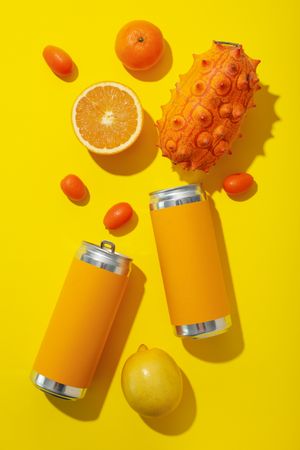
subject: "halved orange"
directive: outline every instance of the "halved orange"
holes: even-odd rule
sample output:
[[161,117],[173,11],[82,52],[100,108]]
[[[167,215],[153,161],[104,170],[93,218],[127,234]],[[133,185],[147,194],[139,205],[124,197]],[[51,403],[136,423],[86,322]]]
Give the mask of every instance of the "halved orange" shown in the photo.
[[143,111],[140,103],[135,93],[127,87],[119,83],[113,82],[101,82],[90,87],[83,92],[77,99],[73,107],[72,120],[75,132],[80,141],[91,151],[100,154],[113,154],[121,152],[133,144],[138,137],[142,129],[143,121]]

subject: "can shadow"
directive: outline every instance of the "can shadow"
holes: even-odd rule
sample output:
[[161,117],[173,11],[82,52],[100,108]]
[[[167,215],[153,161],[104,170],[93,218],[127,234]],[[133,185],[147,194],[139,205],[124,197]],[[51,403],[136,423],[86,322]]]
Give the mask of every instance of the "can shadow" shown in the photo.
[[208,200],[210,204],[216,235],[221,262],[227,291],[230,303],[231,309],[232,326],[228,331],[221,335],[201,340],[184,339],[182,342],[187,351],[197,358],[212,362],[223,362],[231,360],[241,354],[244,348],[244,341],[234,289],[226,248],[220,217],[215,207],[211,198],[209,196]]
[[124,347],[144,293],[144,287],[146,280],[144,273],[133,263],[131,273],[126,291],[118,311],[108,338],[91,387],[87,391],[86,396],[81,400],[75,402],[57,398],[51,395],[45,394],[48,400],[58,409],[65,414],[78,420],[85,421],[92,421],[98,418],[104,405],[108,392]]
[[178,435],[183,433],[189,429],[194,421],[196,416],[196,401],[194,392],[190,383],[183,371],[181,371],[183,379],[183,394],[182,399],[178,407],[170,414],[164,417],[154,418],[150,418],[140,417],[149,427],[158,432],[162,434],[169,435]]
[[142,81],[150,82],[153,81],[157,81],[163,78],[170,70],[172,66],[173,62],[173,57],[171,48],[168,42],[164,39],[165,48],[164,53],[160,61],[153,67],[147,70],[143,71],[136,71],[125,68],[132,76]]
[[149,114],[144,110],[144,119],[143,128],[141,134],[135,143],[131,147],[120,153],[115,155],[101,155],[91,152],[89,152],[93,160],[101,167],[108,172],[118,175],[129,175],[143,171],[147,167],[151,164],[157,154],[157,130],[153,120]]
[[[257,156],[265,156],[264,147],[265,143],[272,137],[272,127],[275,122],[280,120],[275,111],[275,104],[280,97],[269,92],[269,86],[263,84],[261,88],[255,95],[256,108],[249,110],[240,130],[243,137],[234,142],[232,149],[232,155],[223,156],[211,170],[206,175],[201,171],[188,172],[182,169],[178,166],[173,166],[173,168],[179,175],[180,179],[192,183],[202,183],[206,191],[212,194],[216,191],[221,191],[224,178],[228,175],[239,172],[247,172],[247,171]],[[250,197],[245,196],[240,198],[240,202]]]

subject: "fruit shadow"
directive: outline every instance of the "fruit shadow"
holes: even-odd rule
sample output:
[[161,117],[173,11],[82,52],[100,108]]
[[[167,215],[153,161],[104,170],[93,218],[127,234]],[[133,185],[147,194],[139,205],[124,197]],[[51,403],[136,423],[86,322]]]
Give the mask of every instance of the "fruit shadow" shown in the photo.
[[211,197],[207,197],[209,202],[214,224],[220,258],[223,269],[224,278],[231,309],[232,326],[228,331],[223,334],[201,340],[195,340],[187,338],[182,340],[184,346],[189,353],[202,360],[218,363],[232,360],[242,353],[244,346],[244,341],[234,289],[226,248],[220,217],[212,201]]
[[69,198],[70,201],[74,204],[78,206],[82,206],[81,207],[85,206],[89,203],[90,199],[90,193],[87,187],[86,188],[86,194],[83,200],[79,201],[76,201]]
[[76,80],[78,78],[79,72],[77,65],[73,62],[73,66],[72,71],[69,75],[63,76],[62,76],[55,74],[55,75],[63,81],[68,82],[72,82]]
[[190,383],[188,379],[181,369],[183,380],[183,392],[182,399],[179,405],[173,412],[168,415],[164,417],[152,418],[141,417],[144,422],[151,428],[156,431],[162,434],[169,435],[178,435],[183,433],[189,429],[194,421],[196,414],[196,401],[194,392]]
[[[221,191],[224,178],[230,174],[247,171],[257,156],[265,156],[264,147],[265,143],[272,137],[272,127],[274,123],[281,119],[276,115],[275,108],[275,104],[279,97],[269,92],[269,86],[262,85],[261,89],[255,95],[256,108],[251,109],[248,113],[242,125],[241,130],[242,138],[237,140],[233,145],[232,150],[232,155],[224,155],[211,170],[206,175],[201,171],[188,172],[182,169],[178,166],[173,166],[174,170],[178,172],[180,179],[192,183],[202,183],[206,191],[212,194],[216,191]],[[241,201],[247,200],[250,196],[245,195],[238,198],[237,196],[232,199]],[[255,192],[255,186],[252,190],[252,194]]]
[[104,405],[113,378],[124,347],[144,293],[144,287],[146,280],[144,273],[134,264],[133,264],[126,291],[121,303],[108,338],[91,387],[87,391],[86,395],[83,399],[74,402],[57,398],[49,394],[45,394],[50,403],[65,414],[78,420],[85,421],[92,421],[98,418]]
[[105,170],[116,175],[129,175],[143,171],[147,167],[151,164],[157,154],[157,131],[153,120],[149,114],[144,110],[144,121],[141,134],[135,143],[129,148],[119,154],[111,155],[99,155],[92,152],[89,152],[94,161]]
[[153,81],[157,81],[163,78],[170,70],[172,66],[173,62],[173,57],[171,48],[168,42],[164,39],[165,48],[164,53],[160,61],[153,67],[147,70],[142,71],[138,71],[132,70],[125,68],[132,76],[142,81],[150,82]]
[[129,233],[135,229],[138,223],[138,217],[134,210],[132,216],[129,221],[124,224],[124,225],[117,229],[115,229],[109,230],[109,233],[114,236],[123,236]]

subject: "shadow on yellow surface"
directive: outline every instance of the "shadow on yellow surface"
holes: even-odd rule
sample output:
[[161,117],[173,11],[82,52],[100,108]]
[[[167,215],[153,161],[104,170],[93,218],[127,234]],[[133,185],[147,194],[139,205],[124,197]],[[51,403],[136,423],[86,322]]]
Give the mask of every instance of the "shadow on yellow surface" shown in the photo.
[[197,340],[187,339],[183,340],[184,347],[193,355],[200,359],[213,362],[222,362],[234,359],[243,351],[244,346],[244,342],[234,290],[227,253],[220,217],[214,206],[212,199],[209,197],[210,204],[215,228],[217,241],[227,290],[231,307],[232,327],[225,333],[221,335],[202,340]]
[[68,82],[72,82],[76,80],[78,78],[79,74],[78,66],[73,62],[73,66],[72,73],[66,77],[63,78],[64,81]]
[[133,263],[132,271],[125,294],[114,322],[98,367],[95,376],[92,386],[88,389],[85,397],[81,400],[75,402],[63,400],[46,394],[46,396],[53,405],[64,413],[79,420],[86,421],[96,420],[100,414],[106,398],[108,391],[125,344],[139,307],[144,291],[144,287],[146,280],[144,273]]
[[129,221],[122,226],[116,229],[109,230],[109,233],[114,236],[122,236],[127,234],[135,229],[138,223],[138,217],[135,211],[134,210],[132,216]]
[[156,127],[150,115],[144,110],[144,122],[141,134],[136,142],[128,149],[116,155],[101,155],[91,152],[89,153],[95,162],[105,170],[111,173],[119,175],[130,175],[141,171],[151,164],[157,153],[157,149],[156,145],[157,141],[157,134]]
[[249,168],[256,157],[260,155],[265,156],[264,149],[265,142],[272,137],[272,125],[280,119],[275,112],[275,104],[279,97],[269,92],[269,86],[262,85],[261,90],[257,92],[255,96],[256,108],[249,111],[244,121],[241,129],[242,137],[233,144],[232,155],[223,156],[211,170],[206,175],[201,171],[188,172],[182,169],[178,166],[173,166],[174,170],[178,172],[180,179],[184,180],[190,183],[197,183],[202,182],[205,190],[212,194],[216,191],[221,190],[223,179],[228,175],[238,172],[246,172]]
[[172,50],[168,42],[164,39],[165,47],[164,53],[161,59],[154,67],[144,71],[137,71],[126,69],[132,76],[142,81],[157,81],[163,78],[170,70],[172,66],[173,62]]
[[182,399],[178,407],[170,414],[164,417],[156,418],[149,418],[141,417],[144,422],[150,427],[156,431],[162,434],[171,435],[176,435],[181,434],[190,428],[195,418],[196,414],[196,401],[194,393],[190,382],[182,370],[183,382],[183,394]]
[[78,78],[79,74],[78,66],[73,62],[73,68],[71,73],[65,76],[61,76],[53,72],[55,76],[56,76],[60,79],[64,81],[69,83],[74,81]]
[[90,193],[87,187],[86,188],[86,195],[84,199],[80,201],[76,201],[69,198],[67,199],[70,201],[74,204],[78,206],[85,206],[89,203],[90,199]]

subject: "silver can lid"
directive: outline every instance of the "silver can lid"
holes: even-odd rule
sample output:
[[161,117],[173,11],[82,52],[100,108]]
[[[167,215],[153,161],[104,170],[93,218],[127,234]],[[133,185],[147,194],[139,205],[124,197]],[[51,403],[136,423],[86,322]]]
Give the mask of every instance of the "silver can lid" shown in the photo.
[[190,184],[187,185],[166,189],[155,191],[150,193],[150,210],[156,210],[184,204],[188,203],[199,202],[206,200],[206,196],[204,192],[199,184]]
[[112,241],[103,240],[100,245],[93,244],[89,242],[83,241],[77,255],[79,259],[85,262],[108,271],[121,275],[125,275],[129,273],[132,259],[122,254],[115,251],[115,245]]

